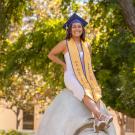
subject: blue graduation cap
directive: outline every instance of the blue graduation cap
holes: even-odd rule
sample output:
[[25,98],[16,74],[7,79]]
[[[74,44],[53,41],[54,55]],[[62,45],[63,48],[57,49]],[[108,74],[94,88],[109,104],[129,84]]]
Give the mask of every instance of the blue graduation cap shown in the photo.
[[84,28],[88,23],[82,18],[75,13],[74,13],[63,26],[63,28],[67,30],[72,23],[81,23]]

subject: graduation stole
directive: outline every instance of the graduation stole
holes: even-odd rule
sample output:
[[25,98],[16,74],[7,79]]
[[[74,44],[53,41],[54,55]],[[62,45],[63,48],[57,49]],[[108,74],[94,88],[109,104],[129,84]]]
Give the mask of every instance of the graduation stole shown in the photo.
[[82,86],[84,90],[85,94],[86,95],[88,96],[93,100],[97,102],[101,97],[101,91],[100,87],[99,87],[93,72],[91,64],[91,56],[88,48],[88,44],[86,42],[82,42],[82,48],[84,56],[83,55],[85,70],[85,74],[83,70],[81,61],[78,49],[76,44],[74,40],[72,38],[69,40],[67,40],[67,45],[70,56],[71,61],[74,72],[77,79]]

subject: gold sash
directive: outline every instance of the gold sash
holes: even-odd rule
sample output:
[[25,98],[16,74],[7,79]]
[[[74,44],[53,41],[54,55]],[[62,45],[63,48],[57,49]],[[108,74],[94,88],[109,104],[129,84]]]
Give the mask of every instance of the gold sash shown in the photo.
[[72,38],[69,40],[67,40],[67,45],[70,56],[71,61],[74,72],[77,79],[84,89],[85,95],[89,96],[90,98],[96,102],[101,98],[101,90],[97,82],[92,69],[91,60],[90,51],[89,53],[88,44],[86,42],[82,42],[82,49],[84,53],[83,52],[84,56],[83,58],[84,60],[84,65],[85,67],[86,77],[83,70],[82,65],[80,58],[79,52],[76,45],[74,40]]

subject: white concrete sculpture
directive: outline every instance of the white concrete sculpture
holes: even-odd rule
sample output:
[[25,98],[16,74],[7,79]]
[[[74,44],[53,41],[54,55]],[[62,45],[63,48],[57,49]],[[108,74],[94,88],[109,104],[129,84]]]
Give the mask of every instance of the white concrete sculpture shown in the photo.
[[[80,102],[77,98],[73,96],[72,92],[66,89],[66,88],[58,95],[57,95],[51,104],[45,112],[42,119],[37,132],[36,135],[116,135],[116,132],[112,122],[110,126],[105,132],[100,131],[99,133],[95,133],[93,127],[93,120],[89,118],[92,117],[89,111],[85,106],[84,104]],[[104,104],[102,103],[101,107],[101,111],[105,113],[106,114],[108,113]]]

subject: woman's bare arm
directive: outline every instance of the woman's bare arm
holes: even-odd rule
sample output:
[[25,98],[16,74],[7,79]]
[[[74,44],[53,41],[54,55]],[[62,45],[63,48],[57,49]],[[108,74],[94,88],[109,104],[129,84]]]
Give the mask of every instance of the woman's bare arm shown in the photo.
[[66,62],[64,62],[57,57],[56,55],[64,52],[65,50],[66,45],[66,41],[64,40],[60,42],[49,52],[48,57],[50,59],[55,63],[62,65],[65,71],[66,64],[64,63]]

